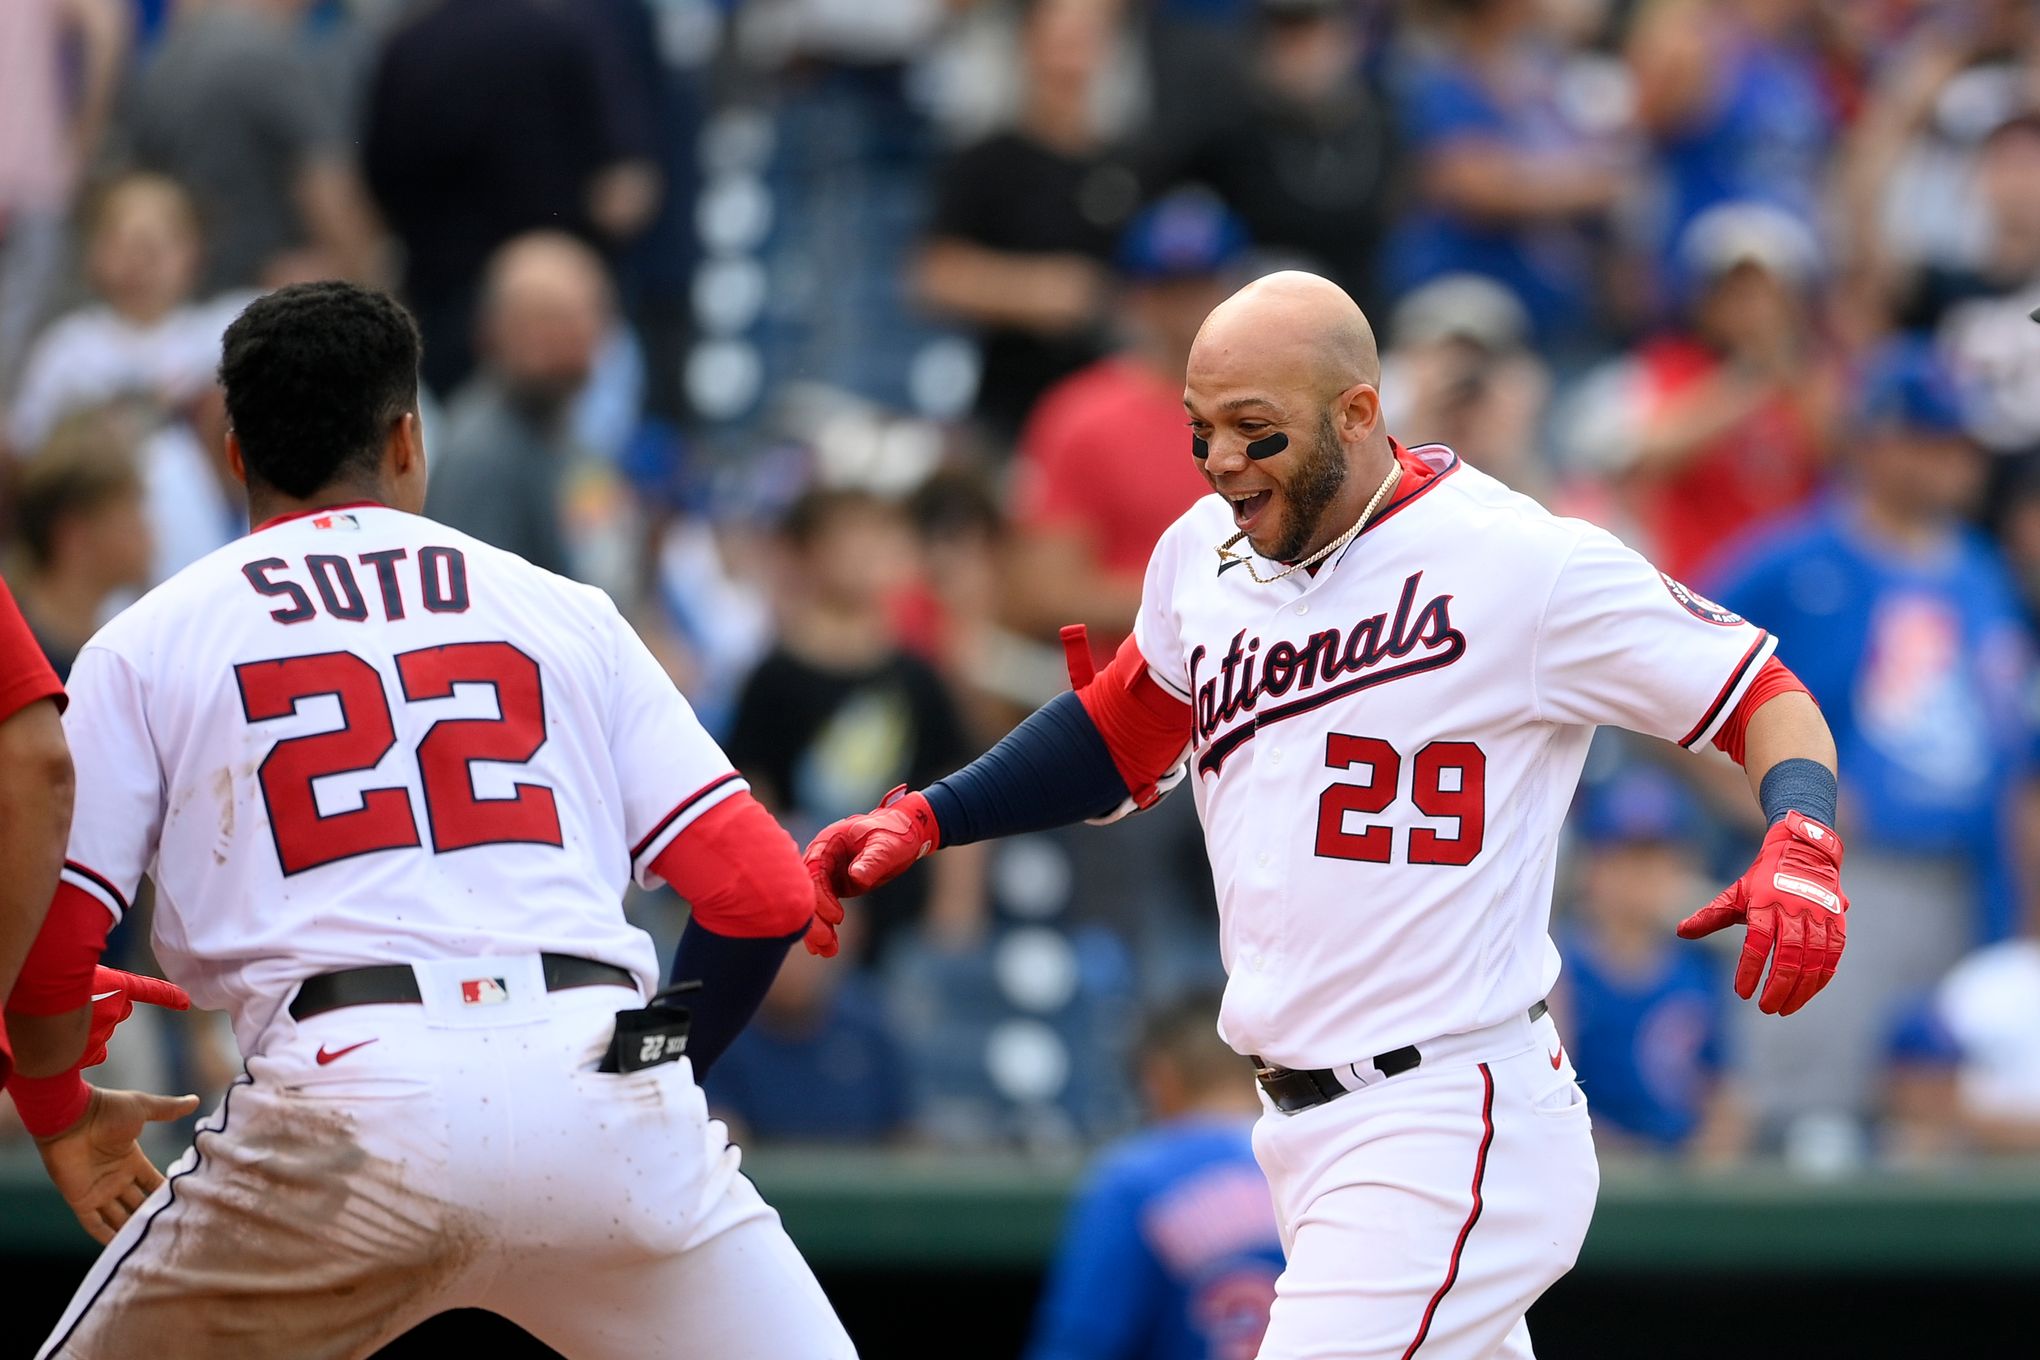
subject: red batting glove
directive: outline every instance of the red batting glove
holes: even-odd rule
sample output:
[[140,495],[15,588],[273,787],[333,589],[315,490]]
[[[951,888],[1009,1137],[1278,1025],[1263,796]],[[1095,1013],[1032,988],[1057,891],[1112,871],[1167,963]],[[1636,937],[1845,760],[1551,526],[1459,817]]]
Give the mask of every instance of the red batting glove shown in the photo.
[[171,1010],[182,1011],[190,1009],[191,1001],[184,989],[165,980],[99,965],[95,970],[89,1035],[79,1067],[92,1067],[106,1061],[108,1042],[117,1026],[131,1015],[137,1001]]
[[1845,944],[1848,901],[1838,879],[1844,849],[1837,832],[1794,811],[1770,828],[1750,870],[1709,904],[1679,924],[1677,934],[1695,940],[1738,922],[1748,927],[1734,982],[1737,995],[1748,1000],[1775,948],[1771,972],[1758,1003],[1762,1012],[1788,1016],[1801,1008],[1832,978]]
[[810,924],[803,941],[809,954],[827,958],[834,958],[840,949],[840,940],[836,928],[845,918],[845,911],[839,899],[820,876],[816,866],[811,863],[806,866],[814,879],[815,895],[814,919]]
[[903,784],[890,792],[876,810],[837,821],[818,834],[803,854],[811,873],[835,898],[860,896],[900,875],[916,861],[939,847],[939,830],[932,809],[921,792],[908,792]]

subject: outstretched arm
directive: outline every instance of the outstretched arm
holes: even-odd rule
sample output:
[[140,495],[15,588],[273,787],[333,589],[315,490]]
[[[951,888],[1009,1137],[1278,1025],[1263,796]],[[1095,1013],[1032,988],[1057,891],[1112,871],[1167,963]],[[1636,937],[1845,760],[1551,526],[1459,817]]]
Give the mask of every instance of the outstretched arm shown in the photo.
[[1768,959],[1771,973],[1758,1000],[1763,1012],[1789,1015],[1806,1004],[1832,977],[1845,944],[1847,900],[1838,878],[1844,847],[1834,827],[1838,789],[1833,737],[1813,700],[1790,671],[1772,659],[1717,736],[1715,744],[1743,764],[1770,825],[1751,870],[1677,928],[1683,938],[1696,939],[1737,923],[1747,927],[1734,985],[1740,997],[1752,997]]
[[934,850],[1105,817],[1130,799],[1143,808],[1159,798],[1159,782],[1181,759],[1191,737],[1191,709],[1155,683],[1135,643],[1129,638],[1107,670],[1045,704],[976,761],[919,792],[895,790],[878,810],[836,822],[819,834],[805,852],[810,873],[835,896],[858,896],[888,881]]

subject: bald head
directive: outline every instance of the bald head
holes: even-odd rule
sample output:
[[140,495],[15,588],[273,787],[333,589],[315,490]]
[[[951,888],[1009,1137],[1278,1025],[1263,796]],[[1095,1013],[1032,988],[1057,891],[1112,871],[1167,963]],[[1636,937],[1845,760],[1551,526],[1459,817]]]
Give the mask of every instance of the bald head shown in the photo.
[[1355,301],[1329,279],[1299,271],[1281,271],[1250,282],[1213,310],[1205,321],[1192,348],[1189,370],[1239,378],[1260,373],[1280,374],[1288,385],[1307,375],[1314,395],[1323,401],[1359,383],[1379,386],[1380,362],[1372,327]]
[[541,232],[518,237],[501,247],[488,264],[481,312],[483,346],[500,375],[516,386],[551,392],[572,392],[586,379],[610,320],[611,288],[603,261],[585,243],[563,233]]

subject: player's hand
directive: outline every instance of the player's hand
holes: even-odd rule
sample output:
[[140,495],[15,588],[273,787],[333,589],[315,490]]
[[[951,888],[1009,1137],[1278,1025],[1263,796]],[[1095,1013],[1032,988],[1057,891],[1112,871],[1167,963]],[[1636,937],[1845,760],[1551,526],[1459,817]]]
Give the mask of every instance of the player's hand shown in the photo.
[[840,901],[820,875],[814,864],[810,863],[807,867],[814,881],[815,893],[814,919],[809,926],[803,942],[809,954],[827,958],[834,958],[840,949],[840,941],[836,927],[845,919],[845,911]]
[[1735,978],[1735,990],[1744,1000],[1752,996],[1768,957],[1774,961],[1759,1001],[1760,1011],[1787,1016],[1801,1008],[1832,978],[1845,944],[1848,901],[1838,879],[1844,848],[1835,831],[1794,811],[1771,827],[1749,872],[1677,927],[1681,938],[1698,939],[1730,925],[1745,924],[1746,934]]
[[190,1009],[191,1001],[185,990],[169,981],[99,965],[95,970],[89,1034],[79,1066],[88,1068],[106,1061],[108,1043],[116,1027],[130,1016],[137,1001],[171,1010],[182,1011]]
[[137,1144],[146,1124],[180,1119],[197,1109],[197,1095],[170,1097],[141,1092],[93,1088],[84,1116],[66,1132],[37,1139],[38,1149],[48,1174],[88,1234],[101,1244],[107,1244],[164,1179]]
[[811,874],[836,898],[858,897],[898,876],[919,859],[939,848],[939,830],[932,810],[922,793],[906,791],[904,784],[891,791],[876,810],[836,821],[816,836],[803,854]]

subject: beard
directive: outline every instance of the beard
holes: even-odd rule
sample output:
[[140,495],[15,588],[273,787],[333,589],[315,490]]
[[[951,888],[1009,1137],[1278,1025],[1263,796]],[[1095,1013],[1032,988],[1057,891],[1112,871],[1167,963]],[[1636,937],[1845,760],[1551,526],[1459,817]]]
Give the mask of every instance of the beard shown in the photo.
[[1346,526],[1337,526],[1327,532],[1323,521],[1347,479],[1348,468],[1330,412],[1321,413],[1313,445],[1301,453],[1296,471],[1282,492],[1288,502],[1279,539],[1261,553],[1267,559],[1288,563],[1301,559],[1313,543]]

